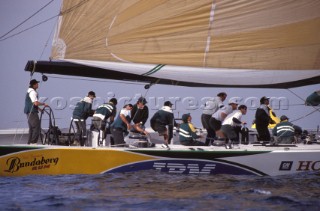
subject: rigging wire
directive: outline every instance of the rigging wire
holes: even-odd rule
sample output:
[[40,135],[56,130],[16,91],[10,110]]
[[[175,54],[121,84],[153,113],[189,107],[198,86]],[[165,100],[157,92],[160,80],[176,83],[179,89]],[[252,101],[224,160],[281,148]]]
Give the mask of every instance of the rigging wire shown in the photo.
[[[289,89],[286,89],[293,94],[304,102],[305,102],[304,98],[301,97]],[[314,106],[310,106],[316,110],[314,111],[319,111],[320,113],[320,110]],[[305,104],[304,103],[304,105],[305,105]]]
[[33,14],[29,17],[16,26],[12,29],[10,30],[6,33],[0,37],[1,41],[6,39],[1,39],[19,27],[33,17],[41,11],[46,7],[51,4],[54,0],[52,0],[49,2]]
[[290,121],[290,122],[294,122],[302,119],[308,116],[309,116],[314,113],[318,111],[319,113],[320,111],[320,109],[317,109],[309,113],[308,114],[298,118]]
[[[314,113],[318,111],[319,113],[320,111],[320,109],[315,107],[316,106],[311,106],[314,110],[311,112],[307,114],[295,119],[290,121],[290,122],[294,122],[302,119],[308,116],[309,116]],[[288,89],[287,89],[288,91],[300,99],[304,102],[305,102],[305,100],[294,92],[292,90]],[[298,105],[300,104],[295,104]],[[303,105],[305,105],[304,103]]]
[[61,11],[59,15],[62,15],[67,14],[80,7],[84,4],[88,2],[89,1],[91,0],[84,0],[75,5],[63,11]]
[[2,39],[0,39],[0,41],[3,41],[18,35],[29,30],[38,26],[51,20],[59,16],[60,15],[56,15],[52,17],[40,22],[39,23],[25,29],[14,34],[12,34],[12,35]]
[[[53,2],[53,0],[51,1],[41,8],[35,13],[28,18],[17,26],[5,34],[6,35],[1,36],[1,38],[2,38],[20,26],[28,20],[30,19],[46,7]],[[48,39],[40,56],[40,58],[41,58],[49,42],[49,40],[53,32],[53,29],[52,29]],[[23,134],[21,134],[21,136],[19,140],[19,142],[21,141]],[[20,124],[25,121],[19,121],[18,124]],[[4,39],[1,39],[0,41],[10,38],[8,37]],[[17,133],[17,131],[16,132],[14,138],[15,140]],[[32,78],[32,73],[30,76],[30,81]],[[17,126],[17,129],[18,129],[19,126]],[[55,17],[57,17],[56,15]],[[20,33],[22,33],[21,31]],[[51,18],[50,19],[51,21]]]
[[[40,55],[39,59],[40,61],[42,57],[46,48],[47,48],[49,41],[53,33],[55,27],[53,27],[47,40],[42,51],[41,55]],[[57,25],[57,22],[56,23]]]
[[288,104],[288,106],[305,106],[305,104],[301,104],[303,103],[299,104]]
[[[54,16],[49,18],[34,25],[18,32],[7,37],[4,37],[8,34],[24,23],[39,12],[44,8],[44,7],[42,8],[34,14],[21,23],[13,29],[8,32],[0,37],[0,42],[8,39],[18,35],[29,30],[34,28],[47,22],[61,15],[69,13],[76,9],[84,4],[90,0],[84,0],[79,3]],[[54,1],[55,0],[51,0],[45,7],[50,4],[50,3]]]
[[294,95],[300,99],[304,102],[305,100],[294,92],[288,88],[287,90]]

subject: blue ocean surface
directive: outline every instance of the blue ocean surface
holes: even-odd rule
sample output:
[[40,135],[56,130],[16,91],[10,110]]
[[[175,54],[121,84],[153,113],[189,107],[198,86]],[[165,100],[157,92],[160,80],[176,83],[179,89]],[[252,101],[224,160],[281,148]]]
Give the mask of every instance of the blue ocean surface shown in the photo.
[[320,176],[319,172],[311,174],[300,174],[285,176],[269,177],[247,176],[217,175],[182,175],[162,173],[152,170],[130,173],[116,173],[100,175],[68,175],[46,176],[0,177],[0,210],[19,210],[23,211],[50,210],[123,210],[260,210],[319,210],[320,204]]

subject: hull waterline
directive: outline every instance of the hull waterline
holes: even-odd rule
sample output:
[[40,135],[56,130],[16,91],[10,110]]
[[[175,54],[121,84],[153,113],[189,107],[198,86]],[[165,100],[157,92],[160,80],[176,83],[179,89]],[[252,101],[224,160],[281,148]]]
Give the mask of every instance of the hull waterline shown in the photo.
[[9,176],[42,175],[77,174],[103,174],[108,173],[131,172],[145,170],[153,170],[156,172],[163,172],[179,174],[219,174],[273,176],[305,172],[320,171],[320,149],[319,145],[293,145],[273,147],[269,146],[241,145],[232,149],[226,149],[223,147],[212,146],[208,147],[187,147],[175,145],[171,146],[170,150],[162,148],[160,144],[152,148],[134,148],[86,147],[39,145],[2,145],[0,149],[1,154],[0,159],[0,176]]

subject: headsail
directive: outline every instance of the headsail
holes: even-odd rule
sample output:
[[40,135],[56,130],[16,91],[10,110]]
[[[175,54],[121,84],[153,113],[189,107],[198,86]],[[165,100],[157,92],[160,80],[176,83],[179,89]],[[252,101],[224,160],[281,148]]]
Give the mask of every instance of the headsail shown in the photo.
[[[196,1],[188,0],[110,0],[106,1],[96,0],[64,0],[52,50],[52,62],[37,62],[37,66],[29,62],[27,70],[33,69],[37,72],[43,72],[104,78],[109,78],[110,73],[117,73],[120,78],[128,74],[135,80],[181,85],[198,86],[262,87],[285,88],[320,83],[320,1],[309,0],[301,1],[282,0],[256,1],[246,0],[232,1],[200,0]],[[78,70],[72,71],[62,65],[83,67],[85,73]],[[56,61],[61,61],[69,63],[61,63]],[[105,73],[102,69],[109,71]]]

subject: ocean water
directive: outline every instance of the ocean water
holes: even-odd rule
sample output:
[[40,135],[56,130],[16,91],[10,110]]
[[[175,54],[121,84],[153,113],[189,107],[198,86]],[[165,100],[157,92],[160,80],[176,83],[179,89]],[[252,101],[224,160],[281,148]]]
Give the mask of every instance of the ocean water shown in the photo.
[[0,177],[0,210],[19,210],[24,211],[49,210],[86,210],[90,211],[101,210],[260,210],[309,210],[319,210],[320,204],[320,176],[319,172],[311,174],[302,174],[286,176],[268,177],[246,176],[219,175],[213,176],[183,175],[167,174],[151,170],[131,173],[120,173],[100,175],[70,175],[48,176]]

